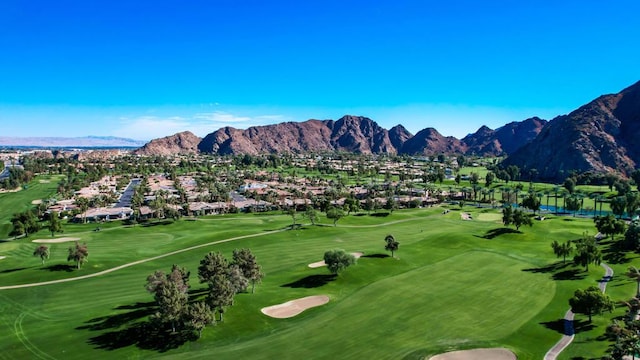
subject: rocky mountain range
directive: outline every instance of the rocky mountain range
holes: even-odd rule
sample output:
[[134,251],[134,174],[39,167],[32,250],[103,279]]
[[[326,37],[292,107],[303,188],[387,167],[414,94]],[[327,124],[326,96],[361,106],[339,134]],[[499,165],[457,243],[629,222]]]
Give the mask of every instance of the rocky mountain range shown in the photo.
[[506,166],[516,165],[523,169],[536,169],[542,179],[561,180],[571,172],[619,173],[626,176],[640,165],[640,144],[638,140],[640,135],[640,81],[616,94],[603,95],[567,115],[557,117],[549,122],[535,139],[515,151],[502,163]]
[[242,154],[280,153],[287,152],[299,153],[315,151],[342,151],[368,154],[373,153],[409,154],[432,155],[442,153],[493,155],[504,154],[533,139],[547,121],[535,118],[509,124],[495,131],[485,127],[461,140],[441,135],[436,129],[427,128],[414,135],[401,125],[395,126],[389,130],[383,128],[367,117],[347,115],[337,120],[310,120],[302,122],[290,122],[271,125],[251,127],[244,130],[228,127],[221,128],[201,139],[189,132],[185,132],[159,139],[153,140],[133,153],[141,155],[162,155],[183,153]]
[[640,81],[616,94],[603,95],[567,115],[559,116],[550,121],[534,117],[521,121],[512,122],[494,130],[484,126],[461,139],[446,137],[433,128],[426,128],[413,135],[400,124],[388,130],[383,128],[367,117],[347,115],[337,120],[313,120],[252,127],[243,130],[230,127],[224,127],[207,135],[202,139],[190,133],[181,133],[161,139],[153,140],[136,152],[140,154],[209,153],[214,154],[253,154],[289,152],[298,153],[314,151],[343,151],[359,153],[374,153],[434,155],[441,154],[508,155],[502,165],[517,165],[524,171],[536,169],[539,177],[548,180],[561,180],[571,172],[613,172],[625,175],[640,165],[640,144],[637,140],[640,135]]

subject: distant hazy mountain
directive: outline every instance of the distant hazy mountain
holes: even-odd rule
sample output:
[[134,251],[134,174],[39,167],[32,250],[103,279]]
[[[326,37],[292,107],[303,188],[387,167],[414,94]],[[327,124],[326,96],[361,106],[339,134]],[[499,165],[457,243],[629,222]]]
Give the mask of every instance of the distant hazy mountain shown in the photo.
[[97,136],[75,137],[0,137],[0,146],[22,146],[45,147],[133,147],[139,147],[144,145],[145,141],[109,136]]

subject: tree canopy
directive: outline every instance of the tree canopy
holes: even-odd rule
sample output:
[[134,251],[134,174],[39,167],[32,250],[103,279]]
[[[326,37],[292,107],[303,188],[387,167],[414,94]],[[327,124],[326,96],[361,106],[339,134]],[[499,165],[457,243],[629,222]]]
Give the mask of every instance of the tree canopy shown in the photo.
[[329,270],[332,274],[337,274],[351,265],[356,263],[355,257],[351,254],[347,253],[341,249],[332,250],[326,251],[323,258],[326,265]]
[[586,271],[588,271],[589,264],[594,264],[599,265],[602,260],[602,254],[600,250],[597,246],[594,238],[585,234],[582,239],[576,242],[576,249],[573,261],[577,265],[584,266]]
[[89,257],[88,249],[86,243],[82,244],[76,241],[74,246],[69,247],[68,252],[68,256],[67,261],[72,261],[76,262],[77,269],[80,269],[83,264],[88,261],[88,255]]
[[592,322],[592,315],[601,313],[605,311],[612,311],[616,304],[611,300],[609,296],[601,291],[597,286],[591,286],[585,290],[579,289],[574,292],[574,296],[569,301],[569,303],[573,312],[586,315],[589,317],[589,322]]
[[47,245],[42,244],[42,245],[37,246],[35,250],[34,251],[33,256],[39,256],[41,259],[43,266],[45,262],[45,259],[49,259],[50,253],[49,249]]
[[390,234],[385,237],[386,246],[385,244],[385,250],[390,251],[391,251],[391,256],[394,257],[394,252],[398,250],[399,246],[399,242],[395,240],[394,236]]

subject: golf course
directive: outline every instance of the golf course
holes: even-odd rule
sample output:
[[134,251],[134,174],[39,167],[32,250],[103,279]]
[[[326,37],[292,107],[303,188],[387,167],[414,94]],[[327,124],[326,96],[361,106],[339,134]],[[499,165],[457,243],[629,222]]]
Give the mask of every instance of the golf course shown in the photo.
[[[53,236],[46,229],[22,238],[10,238],[4,230],[0,238],[0,332],[0,359],[185,359],[248,359],[252,358],[309,359],[427,359],[443,352],[477,348],[507,348],[520,359],[541,359],[564,333],[562,318],[569,307],[568,302],[576,289],[596,285],[605,272],[601,266],[579,267],[555,257],[550,245],[555,240],[563,242],[596,233],[592,218],[547,215],[545,220],[517,229],[502,225],[500,209],[443,205],[427,208],[350,214],[336,224],[322,215],[314,226],[300,217],[292,230],[292,217],[280,212],[253,214],[228,214],[176,220],[155,220],[145,224],[123,225],[121,221],[102,223],[98,232],[95,224],[64,224],[64,233]],[[201,259],[209,252],[220,252],[228,258],[236,248],[250,248],[266,275],[254,290],[237,294],[232,305],[225,312],[224,321],[205,328],[198,340],[180,340],[151,332],[146,325],[150,315],[157,311],[153,296],[145,290],[145,279],[156,270],[168,271],[174,263],[191,271],[189,299],[202,297],[207,286],[198,282],[197,270]],[[576,340],[557,358],[600,358],[610,343],[603,335],[612,318],[623,315],[626,307],[619,305],[613,312],[594,316],[591,324],[584,315],[575,315]],[[0,229],[8,230],[10,214],[55,191],[55,183],[36,182],[20,192],[0,194]],[[324,267],[309,267],[330,249],[342,249],[350,253],[362,253],[356,264],[334,276]],[[261,309],[311,296],[324,296],[329,299],[284,319],[267,316]],[[637,255],[612,253],[610,238],[600,242],[605,260],[617,274],[624,274],[629,265],[637,265]],[[635,294],[636,282],[621,275],[610,280],[606,292],[616,301],[626,300]],[[67,260],[68,247],[74,243],[54,240],[65,238],[86,243],[90,255],[81,270]],[[384,249],[385,237],[391,233],[400,245],[393,257]],[[38,244],[47,243],[51,255],[43,262],[32,254]]]

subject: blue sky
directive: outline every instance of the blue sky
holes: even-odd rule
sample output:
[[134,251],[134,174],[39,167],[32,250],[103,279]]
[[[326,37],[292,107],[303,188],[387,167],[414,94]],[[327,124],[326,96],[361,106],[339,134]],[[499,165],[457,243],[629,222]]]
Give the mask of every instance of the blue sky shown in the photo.
[[201,137],[225,125],[241,128],[284,121],[303,121],[309,119],[337,119],[346,114],[369,116],[387,129],[400,123],[413,132],[433,126],[443,134],[461,137],[485,125],[494,128],[535,115],[549,119],[570,111],[600,95],[617,92],[640,80],[640,27],[637,20],[640,4],[637,0],[603,1],[332,1],[255,1],[251,0],[207,1],[83,1],[1,0],[0,11],[0,136],[58,136],[111,135],[146,140],[189,129]]

